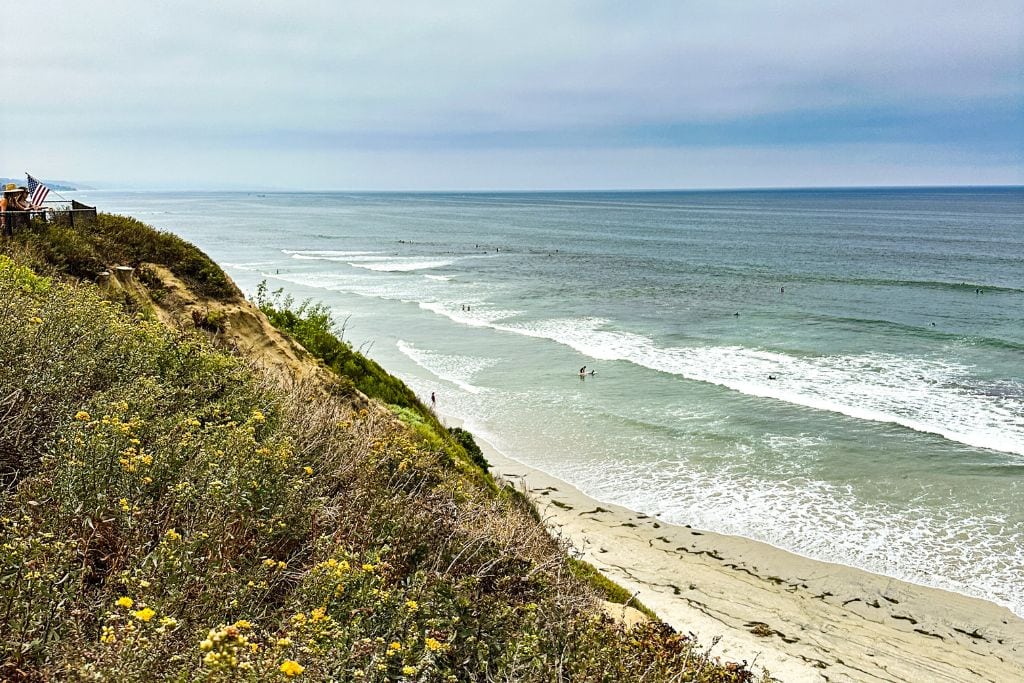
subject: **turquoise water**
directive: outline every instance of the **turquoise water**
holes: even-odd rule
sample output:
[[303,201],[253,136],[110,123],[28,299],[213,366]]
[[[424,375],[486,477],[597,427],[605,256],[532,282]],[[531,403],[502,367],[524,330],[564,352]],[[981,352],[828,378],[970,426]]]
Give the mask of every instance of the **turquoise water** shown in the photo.
[[[985,598],[1024,611],[1024,189],[969,189],[614,193],[402,194],[89,193],[84,200],[180,234],[209,253],[250,294],[258,282],[330,304],[349,341],[428,396],[508,454],[575,484],[591,495],[675,522],[756,539],[805,555]],[[581,380],[576,372],[584,364],[598,373]]]

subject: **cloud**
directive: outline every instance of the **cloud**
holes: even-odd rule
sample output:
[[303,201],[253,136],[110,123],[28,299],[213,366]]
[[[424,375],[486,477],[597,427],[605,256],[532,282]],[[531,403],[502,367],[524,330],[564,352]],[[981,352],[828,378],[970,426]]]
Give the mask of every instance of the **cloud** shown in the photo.
[[[1024,9],[1016,2],[866,2],[712,3],[690,2],[305,2],[111,2],[41,2],[19,8],[18,24],[42,29],[4,33],[4,63],[18,65],[6,80],[15,97],[0,115],[4,130],[31,131],[31,146],[20,140],[4,147],[20,156],[34,152],[66,166],[56,145],[72,141],[107,149],[128,149],[128,141],[150,156],[216,153],[243,158],[250,147],[287,152],[287,146],[333,164],[341,152],[459,150],[658,148],[851,144],[927,144],[970,153],[979,163],[1004,167],[1007,148],[1022,159]],[[90,177],[122,177],[121,172],[94,166]]]

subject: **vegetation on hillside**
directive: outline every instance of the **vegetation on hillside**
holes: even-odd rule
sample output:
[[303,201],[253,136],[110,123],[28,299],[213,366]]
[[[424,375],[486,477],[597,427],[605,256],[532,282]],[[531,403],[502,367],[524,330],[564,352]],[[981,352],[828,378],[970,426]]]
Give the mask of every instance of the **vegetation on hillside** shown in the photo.
[[604,596],[543,529],[522,497],[482,483],[483,472],[470,476],[472,456],[453,457],[450,442],[465,451],[461,437],[438,433],[415,404],[393,403],[405,422],[386,411],[362,410],[313,386],[282,387],[241,358],[216,350],[201,332],[176,332],[105,299],[99,287],[42,277],[19,261],[0,255],[0,549],[0,680],[219,681],[310,680],[431,681],[750,681],[746,666],[715,662],[690,639],[653,620],[627,630],[601,614],[596,601]]
[[467,461],[486,472],[489,465],[470,433],[458,428],[446,429],[436,417],[404,382],[390,374],[377,363],[351,347],[340,335],[336,335],[332,316],[327,305],[307,300],[299,303],[279,289],[269,293],[265,281],[257,287],[255,303],[276,328],[290,335],[312,354],[338,375],[351,381],[358,390],[389,405],[398,417],[432,447],[446,451],[458,461]]
[[87,280],[95,280],[99,274],[115,263],[135,267],[145,262],[165,266],[201,294],[220,300],[238,299],[242,295],[219,266],[202,251],[174,234],[159,231],[131,217],[103,213],[99,213],[95,226],[84,230],[35,219],[30,229],[16,231],[12,238],[23,250],[33,256],[38,263],[55,269],[60,273]]
[[350,378],[358,389],[371,398],[377,398],[385,403],[426,413],[425,407],[412,390],[402,382],[385,371],[379,364],[356,351],[335,333],[331,313],[326,305],[308,300],[299,303],[279,289],[269,293],[265,281],[257,287],[255,303],[275,327],[289,334],[311,353],[340,375]]

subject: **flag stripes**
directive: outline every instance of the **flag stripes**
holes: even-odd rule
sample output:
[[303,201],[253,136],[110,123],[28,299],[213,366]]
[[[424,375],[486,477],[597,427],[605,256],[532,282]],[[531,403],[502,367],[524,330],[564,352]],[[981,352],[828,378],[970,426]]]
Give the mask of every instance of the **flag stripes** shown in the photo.
[[50,190],[47,186],[40,182],[31,175],[26,173],[27,179],[27,184],[30,195],[30,205],[35,206],[41,205],[48,195]]

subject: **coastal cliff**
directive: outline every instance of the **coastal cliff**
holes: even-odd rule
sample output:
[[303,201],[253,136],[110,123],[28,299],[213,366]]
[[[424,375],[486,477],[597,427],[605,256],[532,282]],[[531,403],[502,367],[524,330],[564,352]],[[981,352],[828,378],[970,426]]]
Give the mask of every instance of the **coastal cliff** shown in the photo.
[[275,297],[249,303],[219,267],[193,246],[132,219],[101,214],[94,233],[39,225],[0,244],[0,546],[0,631],[4,632],[0,678],[7,680],[462,680],[750,681],[755,677],[745,664],[719,663],[690,636],[680,635],[632,601],[632,596],[565,552],[522,493],[493,479],[468,433],[447,429],[404,385],[334,336],[321,309]]

